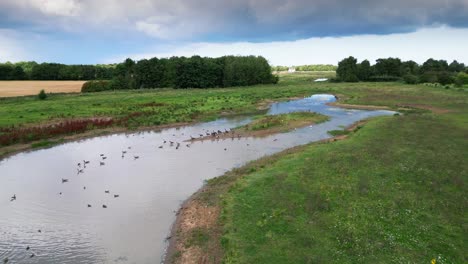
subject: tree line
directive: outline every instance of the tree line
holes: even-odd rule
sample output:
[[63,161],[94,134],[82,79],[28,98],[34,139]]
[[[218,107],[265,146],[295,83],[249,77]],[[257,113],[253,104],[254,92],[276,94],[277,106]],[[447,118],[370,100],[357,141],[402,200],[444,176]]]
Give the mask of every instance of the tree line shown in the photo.
[[104,81],[92,81],[85,84],[82,90],[84,92],[90,92],[108,90],[173,87],[174,88],[207,88],[220,87],[243,86],[262,84],[276,83],[279,79],[272,74],[271,67],[266,59],[260,56],[227,56],[216,58],[212,58],[196,56],[190,57],[153,58],[136,61],[127,58],[123,63],[117,64],[114,70],[114,76],[112,80]]
[[32,61],[24,62],[11,63],[9,62],[0,64],[0,80],[87,80],[108,79],[112,79],[114,76],[115,65],[68,65],[56,63],[39,63]]
[[421,65],[413,61],[402,61],[398,58],[382,58],[377,60],[372,66],[368,60],[364,60],[358,64],[357,59],[351,56],[342,60],[338,63],[338,67],[336,71],[337,75],[336,81],[352,82],[365,81],[397,81],[402,80],[407,83],[411,84],[422,83],[439,83],[444,85],[451,84],[461,85],[468,84],[468,67],[462,63],[460,63],[455,60],[450,63],[444,60],[436,60],[431,58],[427,60]]

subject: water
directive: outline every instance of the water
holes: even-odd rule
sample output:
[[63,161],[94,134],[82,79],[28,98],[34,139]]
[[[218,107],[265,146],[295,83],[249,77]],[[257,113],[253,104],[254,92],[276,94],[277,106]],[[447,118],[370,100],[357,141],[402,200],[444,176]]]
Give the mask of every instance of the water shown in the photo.
[[[285,149],[330,137],[327,131],[343,128],[367,117],[394,114],[389,111],[370,111],[343,109],[325,105],[336,100],[332,95],[315,95],[306,99],[272,104],[268,114],[276,114],[295,111],[313,111],[330,116],[330,121],[288,133],[274,135],[260,139],[246,138],[215,141],[208,140],[191,143],[189,148],[183,141],[206,131],[229,129],[249,122],[249,118],[219,120],[176,129],[167,129],[162,131],[100,137],[65,144],[49,149],[19,154],[0,162],[0,261],[8,257],[11,263],[160,263],[166,247],[165,237],[169,234],[171,225],[175,218],[174,212],[182,202],[203,185],[203,181],[220,175],[247,162]],[[77,174],[77,163],[90,160],[83,173]],[[163,144],[163,140],[181,142],[180,149]],[[105,165],[100,166],[101,154],[106,154]],[[14,193],[18,200],[9,202]],[[67,183],[62,183],[62,178],[69,179]],[[122,150],[128,151],[122,159]],[[114,199],[114,193],[120,196]]]

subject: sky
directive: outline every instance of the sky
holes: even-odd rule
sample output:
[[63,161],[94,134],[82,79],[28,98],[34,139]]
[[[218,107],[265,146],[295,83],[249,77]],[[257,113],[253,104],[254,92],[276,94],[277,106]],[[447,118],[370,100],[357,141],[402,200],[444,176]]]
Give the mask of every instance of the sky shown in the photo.
[[451,61],[455,59],[468,64],[468,0],[169,0],[0,0],[0,62],[29,60],[76,64],[117,63],[128,57],[138,59],[155,57],[186,56],[197,55],[215,57],[226,55],[263,55],[272,65],[335,64],[344,57],[351,56],[372,61],[385,57],[397,57],[422,63],[429,57]]

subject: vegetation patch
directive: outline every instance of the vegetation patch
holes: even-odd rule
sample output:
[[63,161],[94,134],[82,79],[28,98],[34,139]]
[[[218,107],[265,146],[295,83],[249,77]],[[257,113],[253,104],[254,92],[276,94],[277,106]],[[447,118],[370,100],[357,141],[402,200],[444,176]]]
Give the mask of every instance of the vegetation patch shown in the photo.
[[332,131],[328,131],[328,135],[329,134],[333,136],[340,136],[347,135],[351,133],[351,131],[347,130],[330,130]]
[[249,131],[268,131],[272,133],[287,132],[297,128],[303,127],[311,124],[323,122],[328,120],[328,117],[317,113],[309,112],[295,112],[291,113],[276,115],[269,115],[263,116],[255,120],[249,124],[244,126],[237,129],[239,132],[242,131],[248,132]]

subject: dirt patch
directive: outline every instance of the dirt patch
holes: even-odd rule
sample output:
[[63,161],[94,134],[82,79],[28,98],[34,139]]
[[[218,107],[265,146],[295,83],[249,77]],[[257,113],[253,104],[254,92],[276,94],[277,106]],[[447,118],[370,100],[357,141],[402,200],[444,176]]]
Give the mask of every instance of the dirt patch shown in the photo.
[[[175,264],[182,263],[187,264],[210,263],[219,263],[221,257],[213,253],[219,252],[220,248],[213,248],[213,243],[196,241],[193,237],[195,233],[202,233],[205,238],[213,237],[218,231],[219,206],[207,205],[201,201],[195,196],[191,199],[187,200],[178,212],[178,217],[173,229],[178,231],[170,236],[170,246],[168,249],[166,262]],[[218,260],[215,262],[209,260]]]
[[390,108],[386,106],[382,106],[364,105],[346,104],[342,103],[334,102],[326,104],[332,106],[333,106],[350,109],[354,109],[371,110],[389,110]]
[[81,86],[87,81],[0,81],[0,97],[11,97],[32,95],[36,95],[43,89],[48,93],[76,93],[81,91]]
[[438,114],[443,114],[452,112],[451,110],[440,108],[428,105],[422,104],[406,104],[402,105],[397,105],[398,107],[405,108],[417,108],[431,111],[432,112]]

